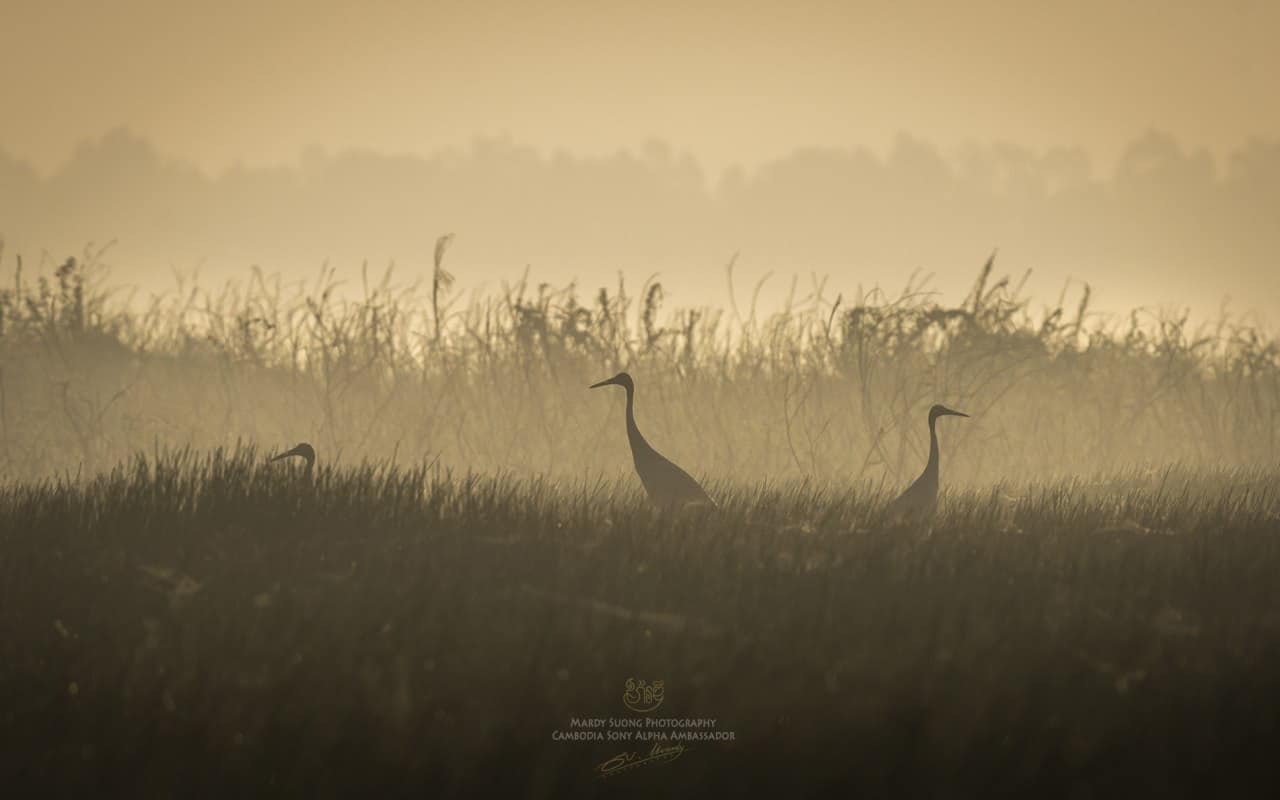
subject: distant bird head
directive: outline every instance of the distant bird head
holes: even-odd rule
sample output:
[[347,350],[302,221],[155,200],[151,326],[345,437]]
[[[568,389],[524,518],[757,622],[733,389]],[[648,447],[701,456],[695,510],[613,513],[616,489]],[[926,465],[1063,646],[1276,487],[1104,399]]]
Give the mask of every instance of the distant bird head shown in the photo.
[[270,461],[276,461],[296,456],[302,457],[305,460],[308,471],[312,468],[316,459],[316,453],[313,447],[309,444],[304,442],[299,444],[290,450],[271,458]]
[[953,410],[939,404],[936,404],[931,407],[929,414],[929,419],[931,423],[941,416],[952,415],[962,417],[969,417],[969,415],[958,411]]
[[630,375],[625,372],[621,372],[613,377],[590,386],[592,389],[610,385],[618,385],[623,387],[629,391],[634,391],[634,384]]

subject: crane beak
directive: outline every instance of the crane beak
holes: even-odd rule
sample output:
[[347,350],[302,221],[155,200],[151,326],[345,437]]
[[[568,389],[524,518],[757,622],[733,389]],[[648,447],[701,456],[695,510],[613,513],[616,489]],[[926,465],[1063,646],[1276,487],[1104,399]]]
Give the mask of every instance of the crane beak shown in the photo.
[[955,411],[950,411],[949,414],[961,417],[968,418],[970,415],[961,412]]
[[592,389],[601,387],[609,385],[615,385],[616,381],[612,378],[594,384],[588,387]]

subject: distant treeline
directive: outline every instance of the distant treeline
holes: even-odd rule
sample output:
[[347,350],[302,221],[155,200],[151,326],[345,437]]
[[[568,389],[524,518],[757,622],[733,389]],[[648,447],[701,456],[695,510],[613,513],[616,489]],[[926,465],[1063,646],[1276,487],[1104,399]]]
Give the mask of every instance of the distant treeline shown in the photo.
[[311,275],[326,260],[345,269],[367,261],[380,268],[392,260],[411,269],[428,267],[436,235],[455,232],[460,279],[468,285],[516,276],[526,268],[556,284],[603,275],[658,272],[690,302],[724,302],[723,264],[737,251],[749,277],[767,272],[831,274],[844,284],[899,286],[911,271],[938,272],[937,288],[958,299],[975,263],[997,246],[1010,270],[1035,269],[1031,285],[1037,292],[1056,293],[1067,277],[1107,285],[1101,304],[1113,312],[1138,304],[1189,304],[1212,313],[1226,294],[1238,309],[1262,308],[1280,313],[1280,224],[1280,142],[1253,142],[1219,161],[1157,132],[1138,137],[1104,176],[1081,149],[1036,152],[1012,145],[975,145],[950,152],[903,134],[883,156],[864,149],[804,149],[751,170],[708,175],[694,159],[656,141],[639,152],[596,157],[540,152],[503,140],[485,140],[427,157],[311,150],[292,166],[230,169],[210,178],[186,163],[165,158],[147,141],[122,130],[83,146],[61,169],[46,177],[0,152],[0,236],[28,258],[79,251],[89,242],[119,241],[111,259],[119,280],[168,288],[170,268],[194,269],[220,281],[255,265],[294,276]]

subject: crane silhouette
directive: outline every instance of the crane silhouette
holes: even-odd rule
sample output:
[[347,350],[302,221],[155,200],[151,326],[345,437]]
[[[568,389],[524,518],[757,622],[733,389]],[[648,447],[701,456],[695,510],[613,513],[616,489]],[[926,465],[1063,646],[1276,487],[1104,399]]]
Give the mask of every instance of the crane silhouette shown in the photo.
[[637,427],[634,416],[634,381],[628,373],[621,372],[611,378],[592,385],[591,389],[612,385],[622,386],[626,392],[626,426],[635,468],[650,500],[663,511],[675,511],[691,505],[716,506],[697,481],[682,469],[656,451],[644,438]]
[[297,456],[303,458],[306,464],[305,469],[306,476],[310,478],[316,459],[316,453],[314,449],[310,444],[303,442],[288,451],[273,457],[269,461],[273,462]]
[[952,415],[966,418],[970,415],[935,404],[930,408],[928,418],[930,437],[930,451],[927,464],[922,474],[897,498],[886,507],[886,514],[889,519],[904,520],[924,518],[932,514],[936,506],[939,484],[939,447],[936,429],[938,417]]

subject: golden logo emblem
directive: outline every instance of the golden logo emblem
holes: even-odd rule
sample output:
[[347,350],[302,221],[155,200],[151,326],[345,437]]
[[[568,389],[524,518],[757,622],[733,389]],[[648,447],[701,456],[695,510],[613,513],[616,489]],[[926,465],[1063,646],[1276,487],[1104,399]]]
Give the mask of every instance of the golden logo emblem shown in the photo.
[[632,678],[628,678],[625,683],[625,689],[623,695],[623,703],[629,709],[638,713],[647,713],[656,709],[662,704],[664,697],[664,681],[654,681],[650,683]]

